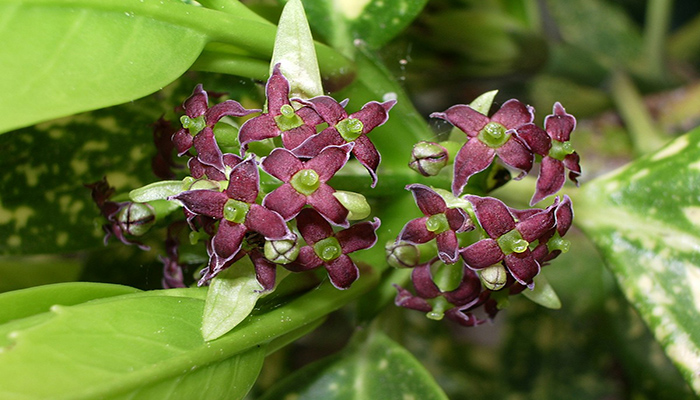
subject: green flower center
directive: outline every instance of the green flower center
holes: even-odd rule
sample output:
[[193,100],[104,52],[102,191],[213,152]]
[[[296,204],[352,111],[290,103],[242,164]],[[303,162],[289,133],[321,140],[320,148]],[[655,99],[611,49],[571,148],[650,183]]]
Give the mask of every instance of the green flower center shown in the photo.
[[319,187],[321,183],[317,172],[311,169],[303,169],[298,172],[291,177],[290,183],[294,189],[298,191],[298,192],[307,196],[315,192]]
[[552,145],[549,151],[548,156],[554,158],[558,160],[564,160],[565,157],[571,154],[575,151],[570,141],[565,142],[561,142],[556,140],[552,140]]
[[568,252],[570,248],[570,241],[563,238],[557,233],[547,242],[547,247],[550,252],[553,251],[558,250],[564,253]]
[[479,140],[488,146],[495,149],[500,147],[507,142],[511,135],[507,131],[506,127],[496,122],[489,122],[479,133],[477,136]]
[[313,248],[316,255],[324,261],[327,262],[334,260],[341,256],[343,254],[340,244],[336,238],[332,236],[321,240],[315,244],[314,244]]
[[428,231],[438,234],[446,231],[450,229],[449,225],[446,215],[442,213],[433,215],[427,219],[425,224]]
[[231,222],[238,223],[244,223],[245,219],[250,207],[247,203],[232,199],[229,199],[224,206],[223,214],[225,219]]
[[205,117],[202,115],[193,119],[186,115],[183,115],[180,119],[183,128],[188,129],[190,134],[194,136],[200,132],[206,125]]
[[278,127],[281,131],[287,131],[298,127],[304,125],[304,121],[297,115],[293,107],[288,104],[284,104],[280,109],[281,116],[280,114],[274,118],[276,123]]
[[497,239],[497,242],[504,254],[519,253],[525,252],[528,248],[529,244],[526,240],[524,240],[519,232],[515,228],[509,232],[503,235]]
[[357,139],[362,133],[364,127],[362,122],[358,119],[354,118],[350,118],[339,121],[335,126],[335,127],[340,134],[343,139],[347,142],[351,142]]

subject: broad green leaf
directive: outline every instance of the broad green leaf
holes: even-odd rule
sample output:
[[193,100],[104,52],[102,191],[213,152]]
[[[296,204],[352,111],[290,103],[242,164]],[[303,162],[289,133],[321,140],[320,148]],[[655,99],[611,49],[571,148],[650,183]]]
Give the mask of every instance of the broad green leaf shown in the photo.
[[271,63],[271,71],[279,62],[281,71],[288,80],[290,85],[290,97],[296,97],[307,99],[324,94],[313,40],[301,0],[289,0],[285,6],[280,18]]
[[208,292],[203,315],[202,332],[204,339],[208,341],[213,340],[223,335],[232,329],[247,317],[253,309],[258,299],[264,294],[262,286],[257,282],[255,269],[251,261],[246,257],[220,273],[212,280]]
[[373,49],[381,48],[408,26],[427,4],[427,0],[305,0],[304,4],[312,27],[319,32],[336,48],[351,51],[353,40],[358,39]]
[[541,274],[534,278],[535,284],[534,290],[523,290],[523,295],[535,303],[548,308],[555,309],[561,309],[561,302],[554,289],[543,274]]
[[243,397],[257,377],[268,342],[276,348],[308,331],[307,327],[350,301],[376,283],[377,275],[364,268],[360,279],[348,290],[338,291],[328,282],[307,293],[284,300],[274,299],[237,326],[234,330],[214,341],[205,342],[200,331],[205,302],[202,289],[176,289],[144,292],[101,299],[71,306],[54,306],[47,312],[13,320],[0,326],[0,399],[126,399],[177,398],[238,399]]
[[408,351],[379,331],[359,331],[348,347],[339,353],[310,365],[282,380],[265,394],[261,400],[272,400],[290,398],[301,400],[342,400],[347,399],[418,400],[447,399],[446,395],[419,361]]
[[600,249],[628,299],[637,309],[667,353],[696,392],[700,393],[700,312],[700,160],[700,129],[696,129],[670,143],[662,149],[612,173],[588,183],[574,199],[577,223]]

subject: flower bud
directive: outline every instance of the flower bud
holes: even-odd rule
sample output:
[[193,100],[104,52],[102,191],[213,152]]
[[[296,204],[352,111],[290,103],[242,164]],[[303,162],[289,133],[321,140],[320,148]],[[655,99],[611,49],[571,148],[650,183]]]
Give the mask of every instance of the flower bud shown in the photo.
[[414,145],[409,166],[412,169],[424,176],[436,176],[448,162],[448,152],[446,148],[436,143],[424,141],[422,141]]
[[296,260],[300,250],[297,240],[267,240],[264,245],[264,254],[265,258],[274,263],[279,264],[287,264]]
[[130,203],[120,211],[117,216],[117,223],[124,233],[135,236],[139,236],[145,234],[155,223],[156,219],[154,209],[149,204],[143,203]]
[[360,220],[368,217],[371,212],[371,208],[366,199],[363,195],[358,193],[345,191],[337,191],[332,194],[348,211],[349,213],[347,217],[350,220]]
[[420,260],[420,253],[417,246],[403,241],[397,242],[393,242],[389,241],[385,246],[387,261],[390,266],[397,268],[411,268],[417,266]]
[[490,266],[479,271],[479,275],[483,285],[489,290],[496,291],[501,289],[505,286],[507,279],[507,273],[504,266],[501,264],[495,264]]

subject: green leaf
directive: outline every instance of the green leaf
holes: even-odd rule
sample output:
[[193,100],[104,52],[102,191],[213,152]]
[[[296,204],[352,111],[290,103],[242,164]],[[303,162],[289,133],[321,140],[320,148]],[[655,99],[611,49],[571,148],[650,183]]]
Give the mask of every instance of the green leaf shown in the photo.
[[414,358],[412,354],[382,333],[377,331],[368,332],[360,331],[355,336],[350,344],[342,352],[310,365],[287,377],[265,393],[261,400],[272,400],[290,398],[301,400],[322,400],[365,399],[400,400],[414,399],[418,400],[447,399],[446,395],[419,361]]
[[61,282],[69,282],[78,280],[80,274],[82,269],[82,260],[72,257],[39,255],[37,256],[13,257],[0,257],[0,293],[8,291],[22,289],[40,285],[44,285]]
[[533,290],[525,290],[522,292],[524,296],[535,303],[547,308],[556,309],[561,309],[561,302],[559,298],[551,285],[543,274],[541,274],[535,277],[535,286]]
[[[0,2],[0,36],[4,37],[0,58],[4,59],[0,78],[0,92],[5,93],[0,99],[0,109],[6,110],[0,120],[0,133],[49,119],[130,101],[156,91],[179,77],[194,62],[206,43],[207,37],[201,32],[169,22],[167,18],[156,20],[145,10],[155,6],[156,1],[123,3],[116,7],[114,1],[86,2],[77,5],[62,1],[27,2],[7,0]],[[164,14],[184,13],[195,7],[172,1],[158,4]]]
[[498,92],[498,90],[493,90],[484,93],[475,99],[469,104],[472,108],[481,113],[488,116],[491,107],[494,99]]
[[575,197],[576,221],[600,249],[628,299],[637,309],[667,353],[696,392],[700,393],[700,262],[700,198],[698,191],[700,182],[700,129],[696,129],[675,140],[660,150],[612,173],[588,183]]
[[264,294],[262,286],[257,282],[255,268],[247,256],[222,272],[213,279],[210,285],[205,305],[201,330],[205,341],[213,340],[227,333],[247,317],[253,309],[257,301]]
[[271,64],[271,73],[274,66],[279,63],[281,71],[288,80],[290,85],[290,97],[298,97],[306,99],[324,94],[313,40],[301,0],[290,0],[286,4],[280,17]]

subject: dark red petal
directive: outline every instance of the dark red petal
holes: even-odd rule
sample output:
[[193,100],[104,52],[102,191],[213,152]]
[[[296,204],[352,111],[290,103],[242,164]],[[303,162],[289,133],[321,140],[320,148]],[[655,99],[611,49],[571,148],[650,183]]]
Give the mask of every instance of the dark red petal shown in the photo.
[[522,220],[516,224],[517,231],[521,234],[522,238],[528,242],[533,242],[541,237],[555,226],[554,210],[553,208],[549,208],[533,215],[526,219]]
[[282,217],[277,213],[257,204],[252,204],[246,217],[245,224],[250,230],[260,233],[268,240],[280,240],[293,238],[292,232],[290,231]]
[[508,165],[524,172],[529,172],[532,168],[534,161],[534,155],[531,150],[516,137],[512,135],[503,145],[495,150],[501,160]]
[[432,113],[429,117],[436,118],[440,118],[446,120],[467,134],[471,138],[476,137],[481,129],[491,121],[486,115],[482,114],[466,105],[459,104],[451,107],[443,113]]
[[452,191],[455,196],[459,196],[468,182],[469,178],[476,173],[486,169],[492,162],[496,154],[495,150],[487,146],[477,139],[473,138],[468,141],[465,145],[461,147],[456,156],[454,162],[454,175],[452,185]]
[[541,162],[540,171],[537,181],[535,193],[530,201],[530,205],[533,205],[547,197],[556,193],[562,188],[566,180],[564,164],[559,160],[549,157],[544,157]]
[[398,292],[395,301],[395,305],[398,306],[420,311],[424,312],[428,312],[432,310],[432,306],[425,300],[421,298],[412,295],[408,290],[404,289],[397,285],[394,285]]
[[546,117],[544,125],[547,132],[552,139],[562,142],[570,141],[570,133],[576,128],[576,118],[566,112],[559,102],[556,102],[553,108],[553,114]]
[[372,101],[364,105],[361,110],[350,115],[348,118],[355,118],[360,120],[363,124],[363,128],[362,133],[366,134],[375,128],[385,123],[389,119],[388,111],[396,104],[396,100],[392,100],[384,103],[380,103],[375,101]]
[[360,250],[371,248],[376,244],[377,240],[376,230],[380,225],[380,221],[377,217],[371,222],[368,221],[355,224],[349,228],[336,233],[335,237],[338,240],[344,254],[348,254]]
[[359,275],[359,270],[350,257],[346,255],[341,255],[340,257],[325,264],[325,267],[328,273],[331,282],[337,289],[346,289],[350,287],[352,283],[358,279]]
[[426,225],[425,226],[428,217],[422,217],[407,222],[398,236],[399,240],[406,241],[413,244],[420,244],[425,243],[435,238],[437,236],[432,232],[427,230]]
[[230,198],[250,204],[255,203],[258,195],[259,187],[259,173],[257,163],[253,157],[249,157],[244,161],[235,166],[230,173],[229,180],[229,184],[225,192]]
[[511,274],[518,282],[531,288],[534,287],[533,278],[540,272],[540,266],[533,256],[529,249],[522,253],[512,253],[505,256],[504,262]]
[[438,255],[441,260],[446,263],[452,263],[456,262],[459,256],[459,245],[455,231],[449,230],[436,235],[436,242],[438,250]]
[[507,206],[501,201],[492,197],[482,197],[469,195],[465,197],[474,206],[474,210],[479,223],[491,238],[497,238],[514,229],[516,225],[514,219]]
[[193,119],[205,114],[207,110],[208,106],[208,96],[206,92],[203,88],[202,84],[198,84],[194,89],[190,97],[186,99],[183,105],[185,109],[187,116]]
[[228,260],[236,254],[240,250],[243,238],[248,229],[245,225],[236,223],[224,219],[220,221],[218,230],[212,241],[212,249],[222,260]]
[[194,156],[188,160],[188,167],[190,171],[191,176],[197,179],[205,178],[213,180],[222,181],[227,179],[224,173],[218,169],[214,167],[204,164]]
[[243,159],[237,155],[229,153],[225,153],[224,155],[223,153],[223,159],[224,165],[228,167],[233,168],[237,165],[243,161]]
[[499,123],[509,129],[515,129],[525,124],[533,122],[534,118],[534,110],[530,107],[515,99],[510,99],[502,105],[500,109],[492,116],[491,120]]
[[285,183],[267,195],[263,201],[263,207],[267,208],[280,214],[285,221],[289,221],[297,215],[306,204],[306,197],[295,190],[289,183]]
[[262,287],[262,292],[267,292],[274,289],[276,281],[276,270],[277,266],[273,263],[265,258],[259,251],[249,251],[249,256],[254,265],[256,274],[256,278],[258,282]]
[[223,219],[223,209],[225,204],[229,199],[226,194],[213,190],[192,190],[180,193],[177,195],[170,198],[180,201],[189,212],[199,215],[203,215],[218,219]]
[[445,215],[447,218],[450,229],[454,230],[456,233],[460,233],[468,231],[474,229],[474,225],[470,218],[464,210],[460,208],[449,208],[445,210]]
[[293,153],[298,156],[308,158],[314,157],[319,154],[322,150],[328,146],[334,145],[339,146],[345,143],[345,141],[334,127],[328,127],[319,133],[310,137],[293,149]]
[[267,173],[285,182],[289,182],[292,176],[299,171],[304,168],[304,164],[289,150],[281,148],[275,148],[268,156],[263,158],[261,164],[262,169]]
[[314,127],[324,122],[323,118],[311,107],[307,106],[306,107],[302,107],[295,112],[301,118],[305,125],[312,127]]
[[333,126],[342,120],[347,118],[348,116],[343,106],[330,96],[318,96],[308,100],[310,104],[321,117],[326,122],[331,126]]
[[316,130],[314,126],[302,125],[295,128],[285,131],[281,134],[283,145],[286,149],[294,149],[311,137],[316,135]]
[[210,127],[206,127],[193,138],[193,145],[197,151],[197,158],[204,164],[212,166],[222,171],[224,170],[223,155],[215,139],[213,131]]
[[352,152],[356,158],[367,170],[370,174],[372,181],[371,187],[374,188],[377,182],[377,176],[376,172],[381,160],[381,156],[372,142],[365,134],[361,134],[354,142],[355,145]]
[[495,264],[503,260],[504,255],[498,244],[495,240],[487,238],[476,242],[469,246],[460,250],[460,253],[466,264],[469,268],[476,269],[482,269]]
[[573,211],[571,200],[568,196],[565,195],[562,202],[558,205],[555,212],[556,224],[557,230],[560,236],[564,236],[570,227],[574,216]]
[[546,156],[551,148],[551,139],[543,129],[532,123],[528,123],[516,129],[516,136],[523,140],[533,152],[542,156]]
[[303,246],[300,250],[300,252],[297,258],[294,262],[287,264],[282,265],[287,269],[294,272],[301,272],[313,269],[318,267],[322,265],[323,261],[317,256],[314,250],[311,246]]
[[172,140],[175,145],[177,152],[178,156],[181,156],[189,150],[192,146],[193,142],[193,138],[187,129],[181,128],[172,136]]
[[213,127],[219,120],[225,116],[241,117],[255,112],[259,112],[260,110],[253,109],[249,110],[245,108],[239,103],[233,100],[228,100],[215,105],[206,111],[205,117],[207,125]]
[[413,184],[406,186],[406,189],[411,191],[417,205],[423,214],[427,216],[444,213],[447,208],[445,201],[441,196],[428,186],[421,184]]
[[569,169],[569,176],[570,180],[574,182],[578,187],[578,178],[581,173],[581,168],[579,162],[579,155],[575,152],[568,155],[564,158],[563,162],[567,169]]
[[439,296],[441,292],[437,285],[433,281],[430,267],[433,261],[417,266],[413,269],[411,276],[412,283],[418,296],[425,299],[430,299]]
[[239,131],[239,140],[241,148],[245,150],[249,142],[258,141],[279,136],[281,132],[274,119],[270,114],[263,114],[246,121],[241,127]]
[[334,232],[331,225],[316,211],[310,208],[305,208],[296,216],[297,228],[308,245],[313,245],[319,241],[332,236]]
[[341,168],[347,163],[351,151],[354,145],[351,143],[347,143],[341,146],[329,146],[324,149],[315,157],[305,162],[303,168],[308,169],[312,169],[318,173],[320,182],[326,182]]
[[333,188],[326,184],[322,183],[316,191],[307,197],[307,203],[319,212],[326,219],[333,224],[344,227],[350,226],[347,220],[348,210],[333,196],[334,190]]
[[270,115],[275,116],[280,115],[280,108],[286,104],[290,104],[289,97],[290,86],[287,79],[282,74],[280,70],[280,65],[279,63],[274,66],[272,74],[268,80],[266,86],[266,91],[268,111]]
[[479,296],[481,292],[481,281],[476,272],[468,268],[464,268],[463,274],[463,278],[459,286],[454,290],[444,293],[444,296],[450,303],[460,307],[468,307],[475,302],[479,300]]

